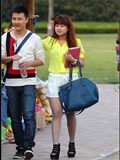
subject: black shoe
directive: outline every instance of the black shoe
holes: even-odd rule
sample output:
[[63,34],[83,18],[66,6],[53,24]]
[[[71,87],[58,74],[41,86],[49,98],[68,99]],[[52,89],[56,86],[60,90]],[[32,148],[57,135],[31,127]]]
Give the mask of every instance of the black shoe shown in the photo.
[[75,143],[73,142],[74,143],[69,142],[68,151],[67,153],[69,158],[75,157],[76,152],[75,147]]
[[17,147],[17,151],[13,157],[13,159],[20,159],[24,157],[24,148],[22,147]]
[[24,159],[26,160],[30,160],[34,155],[34,154],[31,147],[26,147],[25,150],[24,155]]
[[51,160],[59,160],[60,148],[60,144],[54,144],[53,147],[52,153],[50,155]]

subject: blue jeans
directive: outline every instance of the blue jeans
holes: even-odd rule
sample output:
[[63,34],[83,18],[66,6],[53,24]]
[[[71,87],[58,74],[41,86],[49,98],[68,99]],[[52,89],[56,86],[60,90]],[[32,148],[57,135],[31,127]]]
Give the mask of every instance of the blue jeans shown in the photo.
[[8,102],[8,100],[7,91],[5,86],[3,82],[1,85],[2,89],[2,101],[1,106],[2,104],[1,109],[1,113],[2,111],[1,116],[2,125],[6,128],[6,122],[8,114],[7,116]]
[[[9,101],[9,109],[10,115],[12,122],[13,123],[11,123],[14,135],[16,145],[19,147],[28,147],[26,146],[34,147],[35,143],[34,141],[35,135],[36,126],[35,115],[35,106],[36,94],[36,90],[34,85],[28,85],[24,86],[16,87],[6,86],[7,90],[7,93]],[[23,115],[25,125],[25,129],[23,131],[22,121],[21,123],[22,117]]]

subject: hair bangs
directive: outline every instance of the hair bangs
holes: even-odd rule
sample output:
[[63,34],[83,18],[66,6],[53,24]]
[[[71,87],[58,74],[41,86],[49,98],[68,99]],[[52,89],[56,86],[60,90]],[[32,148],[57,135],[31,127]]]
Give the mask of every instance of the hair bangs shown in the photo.
[[68,23],[64,16],[65,15],[59,15],[61,16],[57,16],[54,21],[54,25],[58,24],[62,24],[63,25],[68,26]]

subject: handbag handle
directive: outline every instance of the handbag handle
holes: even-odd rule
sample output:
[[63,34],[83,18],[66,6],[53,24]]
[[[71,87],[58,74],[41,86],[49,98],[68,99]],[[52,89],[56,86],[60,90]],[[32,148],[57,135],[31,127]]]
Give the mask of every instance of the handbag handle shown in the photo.
[[[73,65],[74,64],[70,63],[69,76],[69,83],[70,81],[69,85],[69,89],[71,89],[72,73],[73,73]],[[82,78],[83,77],[82,72],[82,70],[79,59],[76,59],[77,61],[79,72],[80,78]],[[75,113],[75,115],[79,115],[80,114],[85,110],[83,109]],[[68,112],[66,113],[72,115],[72,113],[70,112]],[[84,84],[84,82],[82,80],[81,82]]]
[[[69,81],[72,81],[72,77],[73,69],[73,65],[74,64],[70,63],[69,76]],[[83,77],[82,72],[82,71],[79,59],[77,59],[77,61],[79,72],[80,78]]]

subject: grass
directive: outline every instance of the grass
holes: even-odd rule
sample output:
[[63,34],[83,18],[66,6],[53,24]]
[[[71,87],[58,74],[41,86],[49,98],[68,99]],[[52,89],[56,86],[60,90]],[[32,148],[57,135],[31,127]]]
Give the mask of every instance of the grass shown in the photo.
[[[73,24],[78,34],[85,33],[83,34],[88,33],[116,33],[118,29],[119,25],[118,22],[73,22]],[[37,24],[36,31],[39,32],[45,33],[47,29],[47,24],[49,23],[45,22],[38,22]]]
[[106,22],[75,22],[73,23],[76,29],[82,28],[91,29],[89,28],[96,29],[107,29],[114,28],[114,29],[118,28],[118,22],[108,22],[110,23]]
[[118,75],[116,71],[117,66],[115,60],[116,57],[115,46],[116,37],[118,37],[114,34],[102,34],[98,35],[91,34],[93,35],[81,35],[81,39],[83,43],[83,45],[86,51],[85,58],[85,67],[83,70],[84,76],[91,78],[91,79],[97,83],[118,83]]
[[[89,21],[91,22],[73,22],[73,23],[76,29],[77,28],[95,28],[93,29],[100,28],[104,28],[102,29],[107,28],[118,28],[118,24],[119,25],[117,21],[115,22],[95,22]],[[47,21],[39,21],[41,22],[37,22],[37,28],[46,28],[46,27],[48,23]],[[8,26],[9,24],[9,22],[2,22],[2,26],[3,28]]]
[[[118,29],[119,25],[119,23],[117,22],[73,22],[75,28],[78,34],[79,33],[116,33]],[[39,21],[41,22],[37,22],[36,27],[36,31],[39,32],[45,33],[47,29],[48,22],[46,21]],[[2,22],[2,28],[4,28],[8,26],[9,26],[9,22]]]
[[[90,78],[92,80],[96,83],[101,84],[117,84],[119,81],[119,77],[117,71],[116,72],[117,65],[115,61],[116,56],[115,47],[115,43],[117,36],[117,34],[80,34],[82,35],[77,35],[81,40],[85,50],[86,51],[85,56],[85,66],[83,69],[83,76],[86,77]],[[45,81],[48,77],[48,74],[49,58],[47,53],[45,53],[46,60],[45,61],[45,65],[37,68],[37,74],[39,78]],[[45,36],[44,34],[38,34],[42,37],[41,38]]]

